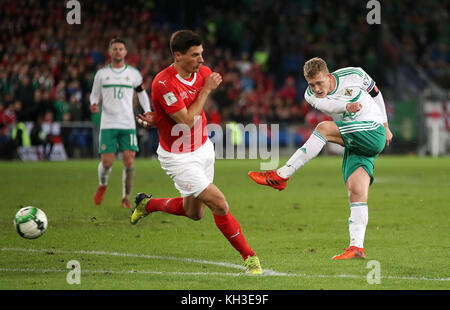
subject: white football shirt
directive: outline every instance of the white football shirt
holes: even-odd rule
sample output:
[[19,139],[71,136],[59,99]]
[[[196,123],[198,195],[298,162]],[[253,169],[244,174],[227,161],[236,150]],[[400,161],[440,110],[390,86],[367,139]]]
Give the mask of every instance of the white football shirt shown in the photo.
[[[324,98],[318,98],[309,86],[306,90],[304,96],[306,101],[315,108],[333,117],[334,121],[342,121],[346,122],[357,121],[375,121],[382,124],[384,119],[382,112],[374,100],[369,93],[376,84],[372,79],[362,68],[356,67],[347,67],[335,71],[331,74],[336,78],[336,88]],[[346,105],[350,102],[359,102],[362,106],[361,110],[355,113],[349,113],[346,109]]]
[[100,129],[134,129],[136,128],[133,104],[134,89],[142,84],[143,78],[139,71],[130,65],[126,65],[121,68],[113,68],[109,65],[102,68],[95,74],[93,86],[90,98],[91,104],[95,103],[99,104],[100,96],[102,97],[102,111]]

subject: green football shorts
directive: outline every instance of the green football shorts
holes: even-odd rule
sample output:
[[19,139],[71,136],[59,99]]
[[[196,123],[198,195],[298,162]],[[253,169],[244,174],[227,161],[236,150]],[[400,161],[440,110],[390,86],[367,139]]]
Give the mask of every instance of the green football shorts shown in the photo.
[[384,126],[378,122],[368,121],[359,121],[349,122],[335,121],[338,127],[345,144],[345,148],[343,156],[343,160],[342,169],[345,183],[349,177],[358,167],[362,167],[366,170],[370,177],[370,184],[373,184],[373,174],[375,158],[382,152],[385,146],[386,138],[386,134]]
[[117,150],[122,151],[126,150],[135,151],[135,152],[139,151],[137,140],[136,131],[135,129],[101,129],[100,133],[99,142],[99,154],[110,153],[116,153]]

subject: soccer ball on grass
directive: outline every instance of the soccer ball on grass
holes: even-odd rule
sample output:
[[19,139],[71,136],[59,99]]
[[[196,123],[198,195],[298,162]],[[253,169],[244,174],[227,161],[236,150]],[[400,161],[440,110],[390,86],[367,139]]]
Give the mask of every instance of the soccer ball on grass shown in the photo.
[[16,213],[14,221],[14,225],[16,229],[20,236],[27,239],[34,239],[40,237],[47,229],[48,225],[48,221],[45,213],[40,209],[32,206],[28,206],[21,209]]

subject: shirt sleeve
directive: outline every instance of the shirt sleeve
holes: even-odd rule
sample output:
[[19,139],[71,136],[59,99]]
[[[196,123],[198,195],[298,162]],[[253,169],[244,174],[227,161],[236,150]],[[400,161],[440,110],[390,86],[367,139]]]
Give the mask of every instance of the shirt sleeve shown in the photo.
[[309,94],[308,93],[308,89],[305,93],[304,97],[305,99],[311,106],[320,111],[327,114],[338,114],[346,112],[346,106],[348,102],[348,101],[333,100],[325,97],[326,98],[318,98],[313,95]]
[[143,83],[143,78],[140,72],[136,70],[135,71],[133,82],[133,88],[135,88],[139,86]]
[[178,91],[167,81],[156,81],[152,89],[152,94],[154,91],[154,97],[166,114],[170,115],[177,112],[185,107],[186,107],[184,102],[179,95]]
[[388,122],[386,110],[385,104],[381,91],[379,91],[377,96],[373,98],[376,103],[378,106],[382,114],[382,118],[383,124]]
[[91,105],[96,104],[98,104],[100,99],[101,93],[101,83],[99,71],[98,70],[94,77],[94,81],[92,89],[90,96],[90,103]]
[[137,94],[139,101],[140,104],[144,112],[151,112],[150,101],[146,91],[144,90],[138,93]]
[[205,78],[209,76],[212,72],[212,71],[209,67],[202,65],[201,68],[202,68],[203,74]]
[[362,75],[358,75],[359,82],[359,86],[360,88],[368,93],[374,88],[375,84],[375,82],[361,67],[355,68],[362,73]]

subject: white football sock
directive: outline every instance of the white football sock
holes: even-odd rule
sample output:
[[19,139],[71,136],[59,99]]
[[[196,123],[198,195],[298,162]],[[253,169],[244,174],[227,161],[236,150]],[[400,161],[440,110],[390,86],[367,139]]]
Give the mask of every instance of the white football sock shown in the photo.
[[131,193],[132,189],[134,183],[135,169],[134,167],[130,168],[123,167],[122,178],[122,185],[123,193],[122,197],[124,198],[128,198]]
[[100,162],[98,166],[98,174],[99,184],[105,186],[107,185],[109,176],[110,176],[112,169],[112,167],[108,168],[110,169],[105,169],[102,164],[102,162]]
[[321,134],[317,131],[315,129],[313,133],[309,138],[290,158],[285,165],[277,170],[277,174],[281,177],[286,179],[291,177],[297,170],[319,154],[327,142],[326,138]]
[[351,203],[350,202],[351,212],[349,219],[350,246],[355,246],[360,248],[364,248],[364,240],[366,228],[368,221],[368,207],[367,203],[363,202],[355,202]]

